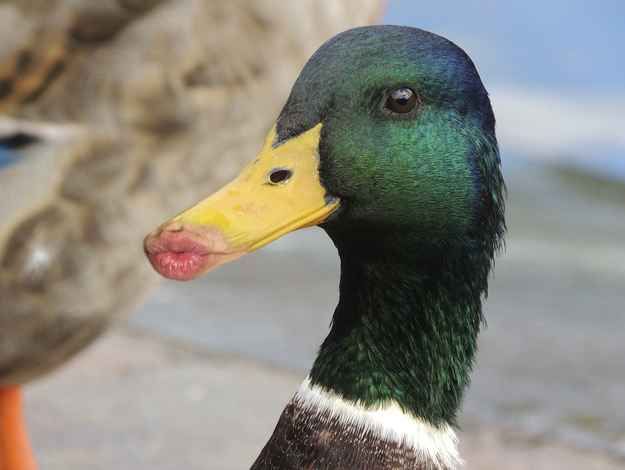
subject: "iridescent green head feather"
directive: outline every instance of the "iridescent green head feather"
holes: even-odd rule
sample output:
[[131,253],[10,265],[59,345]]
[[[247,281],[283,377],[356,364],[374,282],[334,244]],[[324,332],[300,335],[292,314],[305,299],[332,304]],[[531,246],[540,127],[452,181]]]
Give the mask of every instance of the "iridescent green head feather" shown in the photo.
[[[320,147],[322,181],[328,192],[341,198],[341,209],[324,225],[335,241],[352,245],[362,243],[367,252],[381,251],[380,242],[402,249],[402,258],[423,255],[439,248],[446,250],[476,244],[491,251],[497,247],[503,230],[503,182],[500,174],[493,114],[487,93],[470,58],[458,47],[442,37],[414,28],[391,26],[374,26],[354,29],[338,35],[322,46],[305,65],[277,122],[278,141],[288,140],[320,122],[323,124]],[[399,88],[408,88],[415,91],[418,103],[410,113],[395,114],[384,108],[389,94]]]

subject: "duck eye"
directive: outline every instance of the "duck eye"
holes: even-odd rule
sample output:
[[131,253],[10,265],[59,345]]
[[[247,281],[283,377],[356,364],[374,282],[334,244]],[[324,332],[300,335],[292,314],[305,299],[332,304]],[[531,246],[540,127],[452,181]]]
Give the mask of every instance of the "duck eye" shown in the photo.
[[269,182],[272,184],[277,184],[285,182],[292,177],[292,170],[286,169],[281,168],[279,169],[275,169],[270,172],[269,177]]
[[389,94],[384,107],[393,113],[400,114],[404,114],[413,110],[417,103],[417,97],[415,92],[411,89],[406,87],[402,87],[394,90]]

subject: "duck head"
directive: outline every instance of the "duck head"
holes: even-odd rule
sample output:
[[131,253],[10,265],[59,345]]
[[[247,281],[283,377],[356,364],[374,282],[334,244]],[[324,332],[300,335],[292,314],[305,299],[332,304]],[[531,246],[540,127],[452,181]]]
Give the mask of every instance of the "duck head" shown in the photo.
[[154,268],[165,277],[186,281],[263,246],[293,230],[317,224],[326,230],[338,248],[342,258],[393,260],[431,266],[458,253],[470,253],[481,260],[482,279],[504,232],[502,186],[494,127],[495,123],[488,96],[470,58],[458,47],[444,38],[414,28],[391,26],[371,26],[346,31],[325,43],[305,65],[284,107],[258,155],[235,180],[205,200],[167,221],[145,239],[145,250]]

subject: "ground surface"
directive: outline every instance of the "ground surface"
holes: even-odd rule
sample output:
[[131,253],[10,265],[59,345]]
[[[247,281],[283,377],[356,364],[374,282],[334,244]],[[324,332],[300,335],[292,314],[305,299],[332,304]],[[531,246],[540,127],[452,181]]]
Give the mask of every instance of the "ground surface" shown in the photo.
[[[61,373],[31,387],[28,394],[28,414],[42,470],[125,470],[148,469],[154,470],[203,469],[234,470],[248,468],[272,430],[282,408],[301,380],[301,376],[249,361],[195,351],[187,345],[144,334],[118,330],[103,340]],[[469,470],[521,469],[544,470],[615,470],[623,465],[595,454],[586,453],[562,446],[540,443],[490,427],[467,425],[461,436],[463,453]]]

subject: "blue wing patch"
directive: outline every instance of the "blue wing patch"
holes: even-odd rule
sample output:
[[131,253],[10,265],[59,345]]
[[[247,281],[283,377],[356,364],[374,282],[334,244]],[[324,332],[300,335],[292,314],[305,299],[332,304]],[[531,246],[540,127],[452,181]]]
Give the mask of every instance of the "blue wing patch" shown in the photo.
[[0,169],[5,167],[10,166],[17,162],[20,158],[18,154],[10,149],[4,146],[0,146]]

